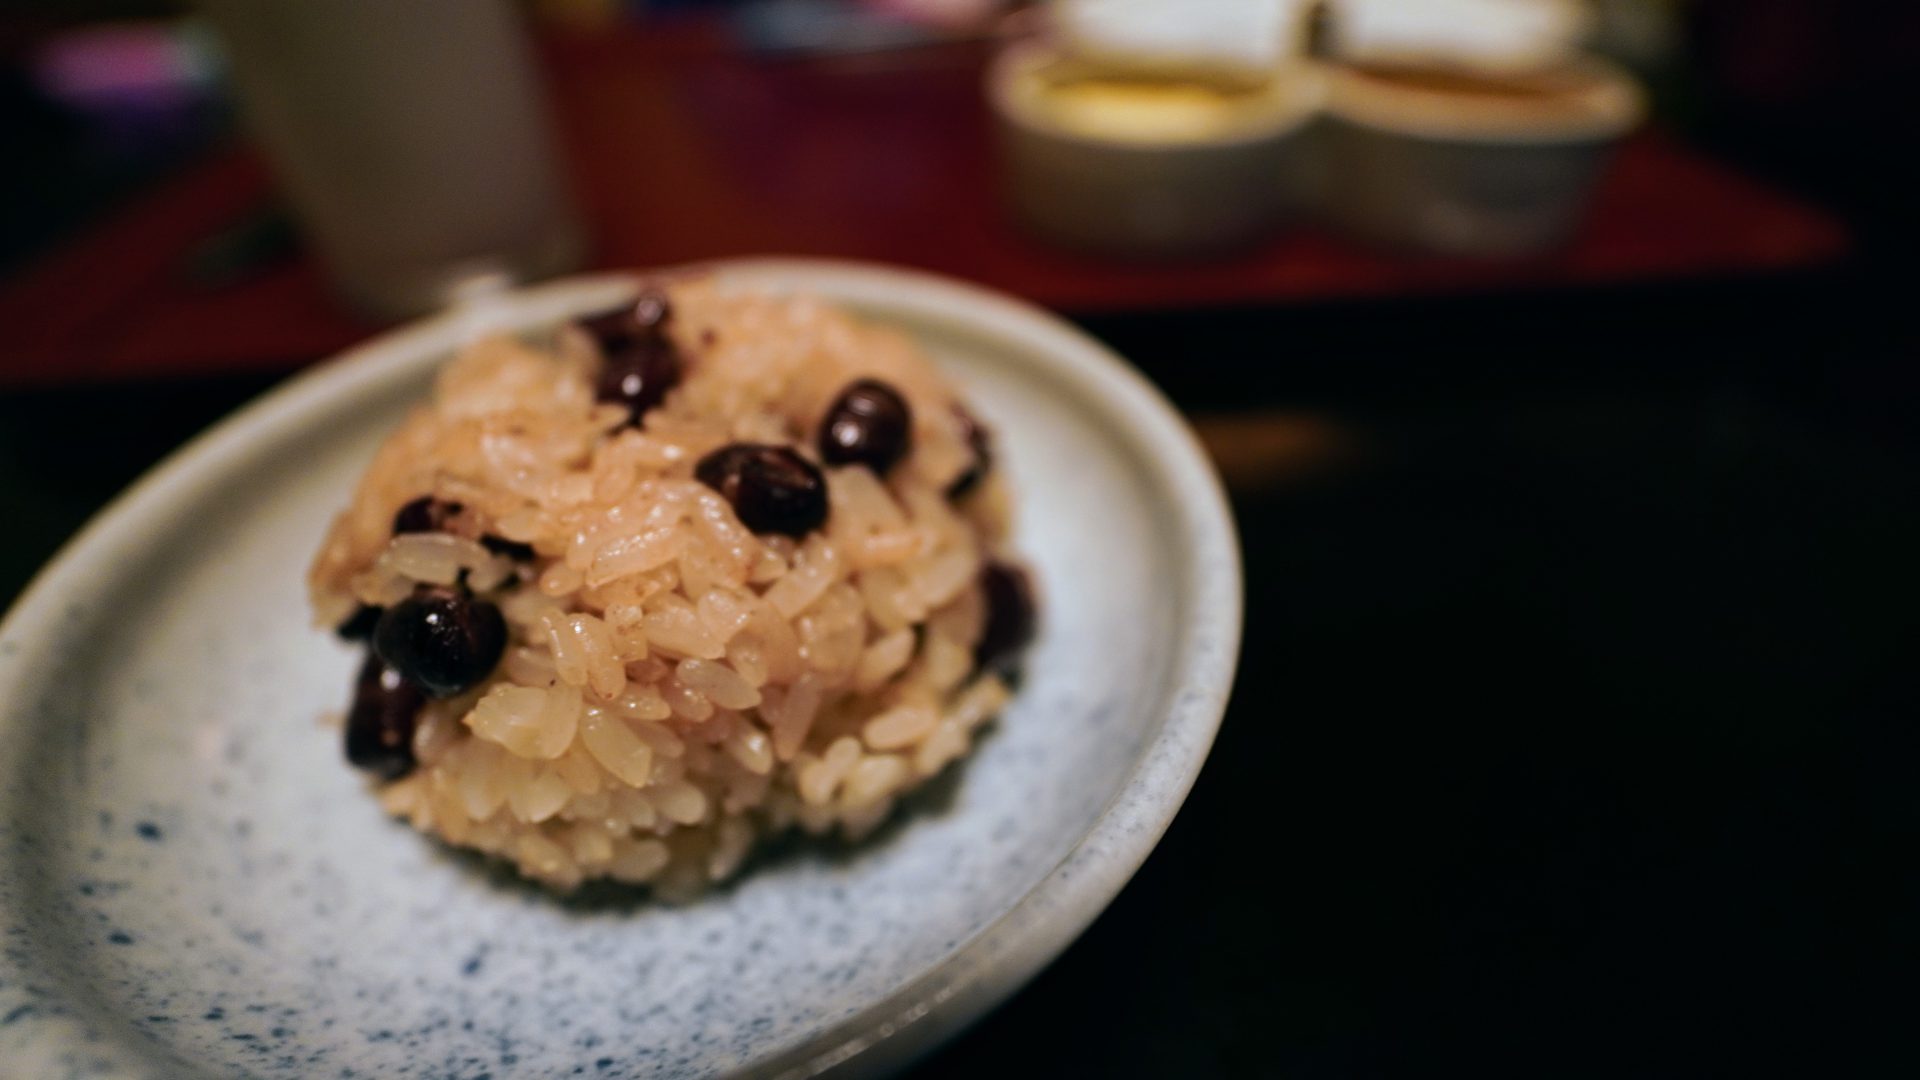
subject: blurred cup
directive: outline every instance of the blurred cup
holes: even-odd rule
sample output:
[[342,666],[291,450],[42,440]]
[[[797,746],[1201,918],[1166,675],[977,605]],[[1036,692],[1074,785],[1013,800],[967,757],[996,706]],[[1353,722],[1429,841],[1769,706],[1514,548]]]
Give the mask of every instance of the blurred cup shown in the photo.
[[240,103],[310,241],[319,252],[337,290],[352,304],[375,314],[398,317],[427,311],[489,284],[542,277],[574,268],[582,253],[581,235],[563,180],[527,44],[509,0],[198,0],[226,49]]
[[1331,68],[1326,123],[1322,133],[1325,171],[1320,200],[1325,216],[1358,237],[1392,247],[1471,256],[1511,256],[1541,252],[1565,241],[1579,225],[1615,144],[1642,121],[1646,107],[1638,81],[1616,66],[1593,57],[1577,56],[1535,71],[1499,73],[1413,60],[1336,64]]
[[1014,44],[1001,53],[988,72],[987,93],[997,120],[1005,194],[1014,213],[1030,230],[1054,242],[1087,251],[1140,257],[1201,255],[1243,247],[1266,236],[1293,212],[1311,162],[1302,142],[1321,98],[1313,72],[1289,68],[1254,71],[1181,66],[1160,70],[1071,55],[1037,39]]

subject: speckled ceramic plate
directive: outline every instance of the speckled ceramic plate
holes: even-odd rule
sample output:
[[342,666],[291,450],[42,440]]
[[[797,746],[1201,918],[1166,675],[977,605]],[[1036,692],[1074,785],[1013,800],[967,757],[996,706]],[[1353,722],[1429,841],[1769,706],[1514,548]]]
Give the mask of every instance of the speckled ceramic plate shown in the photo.
[[309,625],[301,575],[312,548],[374,447],[458,340],[485,327],[537,325],[615,302],[631,282],[607,276],[554,283],[411,325],[294,380],[193,442],[123,496],[46,568],[0,629],[0,1077],[661,1077],[885,1072],[1010,994],[1084,928],[1147,856],[1199,770],[1223,709],[1239,641],[1240,583],[1235,537],[1217,480],[1188,431],[1148,385],[1098,344],[1044,313],[996,294],[924,275],[848,264],[759,261],[722,264],[720,274],[777,289],[808,289],[911,332],[964,384],[999,434],[1020,495],[1019,545],[1036,562],[1048,607],[1022,692],[972,758],[866,845],[787,845],[730,887],[678,909],[623,891],[558,899],[430,842],[381,814],[317,717],[343,703],[355,659]]

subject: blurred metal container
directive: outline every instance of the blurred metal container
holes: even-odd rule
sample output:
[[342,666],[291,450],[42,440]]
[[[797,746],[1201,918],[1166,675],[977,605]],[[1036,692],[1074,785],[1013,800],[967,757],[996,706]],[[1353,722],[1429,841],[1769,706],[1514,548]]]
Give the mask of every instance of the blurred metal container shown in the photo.
[[1327,118],[1319,135],[1326,171],[1318,199],[1324,217],[1361,239],[1392,247],[1470,256],[1514,256],[1541,252],[1565,242],[1579,226],[1615,144],[1643,120],[1646,100],[1637,80],[1620,68],[1597,58],[1583,56],[1550,71],[1518,75],[1493,75],[1405,65],[1390,67],[1335,66],[1329,70]]
[[1006,198],[1016,216],[1037,233],[1069,247],[1139,257],[1197,254],[1241,247],[1265,236],[1304,200],[1310,163],[1301,152],[1301,140],[1321,100],[1317,75],[1307,70],[1212,75],[1109,70],[1063,54],[1043,41],[1027,41],[1008,47],[989,69],[986,89],[996,117]]
[[581,236],[560,169],[533,65],[513,4],[495,0],[198,0],[225,47],[244,114],[338,290],[354,305],[381,315],[403,316],[437,308],[466,289],[559,273],[578,265]]

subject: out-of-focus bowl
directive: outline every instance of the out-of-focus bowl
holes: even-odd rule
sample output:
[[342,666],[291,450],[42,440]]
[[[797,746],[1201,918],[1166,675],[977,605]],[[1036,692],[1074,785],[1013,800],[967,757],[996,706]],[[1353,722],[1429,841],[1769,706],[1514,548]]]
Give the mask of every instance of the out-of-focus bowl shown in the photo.
[[1021,692],[971,758],[868,843],[844,849],[796,843],[725,888],[682,908],[616,890],[560,899],[433,843],[382,815],[317,719],[343,702],[354,662],[350,651],[309,628],[301,574],[308,555],[380,438],[426,390],[435,369],[463,339],[488,328],[529,329],[611,305],[635,287],[622,275],[573,279],[485,300],[387,334],[287,384],[195,440],[122,495],[43,571],[0,626],[0,1075],[47,1080],[87,1077],[543,1076],[656,1077],[875,1074],[914,1056],[1003,998],[1063,949],[1125,884],[1174,815],[1211,745],[1239,647],[1241,584],[1234,530],[1216,477],[1188,429],[1142,378],[1093,340],[1036,308],[957,282],[887,268],[818,262],[742,261],[714,267],[729,284],[815,293],[918,338],[995,427],[1018,502],[1017,544],[1035,564],[1047,607]]
[[[1232,116],[1210,131],[1201,124],[1182,129],[1183,113],[1148,102],[1116,104],[1098,114],[1050,101],[1046,86],[1100,78],[1150,80],[1151,73],[1106,73],[1088,61],[1067,58],[1041,41],[1027,41],[1007,48],[989,69],[987,87],[999,135],[1004,195],[1016,217],[1032,231],[1063,245],[1091,251],[1138,256],[1200,254],[1246,245],[1267,235],[1299,207],[1309,165],[1301,140],[1321,100],[1317,74],[1304,68],[1237,78],[1251,85],[1236,89]],[[1204,85],[1200,77],[1176,75],[1169,80]]]
[[1353,68],[1330,68],[1325,120],[1316,134],[1326,161],[1318,199],[1324,217],[1355,236],[1383,246],[1472,256],[1508,256],[1542,252],[1566,241],[1579,226],[1613,148],[1645,116],[1644,96],[1635,78],[1613,64],[1591,57],[1577,59],[1550,75],[1492,80],[1514,87],[1548,78],[1580,87],[1546,101],[1447,89],[1448,74],[1434,73],[1437,86],[1390,82]]

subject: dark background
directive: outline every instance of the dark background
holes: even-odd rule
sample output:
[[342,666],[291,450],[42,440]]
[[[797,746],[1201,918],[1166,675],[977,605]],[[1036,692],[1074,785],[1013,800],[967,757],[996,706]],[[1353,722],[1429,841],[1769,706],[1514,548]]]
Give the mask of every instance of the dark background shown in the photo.
[[[1793,277],[1097,319],[1086,325],[1142,366],[1207,431],[1252,407],[1306,422],[1345,448],[1235,490],[1249,585],[1243,669],[1216,748],[1186,807],[1140,874],[1086,935],[1012,1001],[924,1063],[921,1076],[1913,1076],[1920,1063],[1913,1037],[1920,881],[1920,696],[1915,689],[1920,536],[1920,378],[1915,371],[1911,106],[1917,22],[1906,4],[1753,2],[1698,5],[1687,129],[1697,144],[1845,215],[1857,244],[1845,266]],[[164,453],[278,378],[249,376],[0,393],[0,603],[98,506]],[[69,174],[56,214],[12,228],[2,265],[20,263],[141,182],[139,168],[90,172],[61,160],[60,123],[46,119],[41,154],[9,172],[7,196]]]
[[[1161,848],[1095,928],[1021,997],[929,1066],[928,1076],[974,1076],[1018,1062],[1036,1075],[1912,1075],[1911,967],[1916,945],[1914,614],[1920,591],[1910,558],[1920,534],[1909,356],[1885,339],[1834,348],[1827,321],[1849,306],[1838,283],[1807,284],[1807,292],[1557,299],[1505,305],[1513,336],[1495,355],[1445,346],[1455,314],[1324,312],[1314,329],[1335,339],[1370,324],[1365,361],[1311,364],[1283,398],[1352,432],[1362,460],[1237,502],[1249,576],[1249,624],[1237,693],[1206,771]],[[1570,323],[1609,327],[1575,348],[1540,348]],[[1762,308],[1780,320],[1779,334],[1724,332]],[[1645,346],[1697,333],[1692,349]]]

